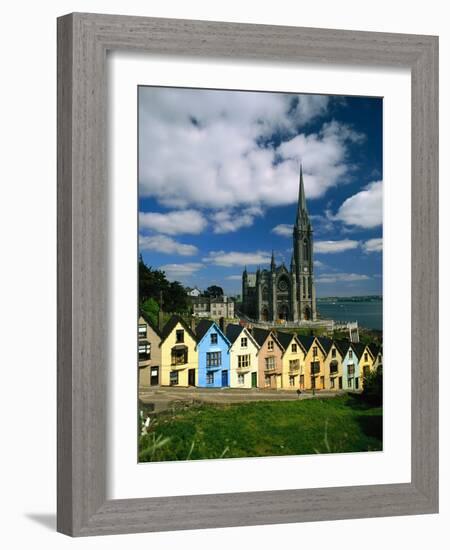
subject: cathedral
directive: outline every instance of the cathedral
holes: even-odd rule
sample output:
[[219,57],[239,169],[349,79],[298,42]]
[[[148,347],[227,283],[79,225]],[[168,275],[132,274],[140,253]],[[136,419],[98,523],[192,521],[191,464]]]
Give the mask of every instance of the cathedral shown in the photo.
[[284,263],[276,265],[273,252],[271,262],[270,269],[259,269],[254,273],[247,272],[245,267],[242,277],[242,311],[250,318],[256,321],[264,321],[275,322],[279,320],[298,322],[316,320],[316,302],[313,269],[313,242],[312,229],[307,209],[304,189],[302,167],[300,167],[299,190],[296,220],[293,230],[293,251],[289,270]]

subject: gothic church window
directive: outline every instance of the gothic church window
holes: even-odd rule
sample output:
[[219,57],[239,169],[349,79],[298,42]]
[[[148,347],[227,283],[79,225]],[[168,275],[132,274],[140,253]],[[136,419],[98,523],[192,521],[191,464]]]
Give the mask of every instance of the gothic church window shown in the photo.
[[303,259],[306,261],[310,260],[309,259],[308,240],[305,238],[303,242]]

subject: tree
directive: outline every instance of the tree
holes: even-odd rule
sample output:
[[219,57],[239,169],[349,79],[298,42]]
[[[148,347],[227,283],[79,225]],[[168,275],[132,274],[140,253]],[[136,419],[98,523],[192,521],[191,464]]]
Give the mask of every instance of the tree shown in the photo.
[[382,392],[383,382],[382,369],[380,368],[376,371],[372,371],[364,377],[363,390],[361,396],[363,400],[372,405],[377,406],[382,405]]
[[141,255],[139,261],[139,299],[140,307],[144,309],[149,315],[152,320],[157,316],[162,296],[162,304],[164,312],[184,314],[189,310],[189,303],[186,291],[182,284],[177,281],[169,282],[164,271],[153,269],[145,264]]
[[216,298],[220,297],[224,295],[223,289],[220,287],[216,285],[210,285],[204,292],[204,296],[212,298]]

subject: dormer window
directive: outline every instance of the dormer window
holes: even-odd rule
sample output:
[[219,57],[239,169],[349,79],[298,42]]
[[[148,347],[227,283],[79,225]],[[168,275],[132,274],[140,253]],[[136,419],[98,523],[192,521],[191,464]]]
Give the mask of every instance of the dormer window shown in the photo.
[[291,349],[292,353],[296,353],[297,351],[297,345],[298,344],[294,343],[291,345]]
[[349,358],[353,358],[353,352],[350,348],[348,353],[349,357]]
[[241,347],[243,348],[247,348],[248,340],[247,342],[247,337],[242,337],[241,340]]
[[184,343],[184,330],[180,329],[181,330],[176,330],[176,343]]
[[334,347],[332,350],[332,358],[335,358],[336,356],[336,350]]
[[313,355],[315,358],[318,354],[318,350],[317,346],[314,346],[313,349]]
[[217,333],[211,333],[210,337],[211,341],[211,344],[217,344],[218,342],[218,337]]
[[274,343],[273,340],[269,340],[268,343],[268,349],[269,351],[273,351],[274,347]]

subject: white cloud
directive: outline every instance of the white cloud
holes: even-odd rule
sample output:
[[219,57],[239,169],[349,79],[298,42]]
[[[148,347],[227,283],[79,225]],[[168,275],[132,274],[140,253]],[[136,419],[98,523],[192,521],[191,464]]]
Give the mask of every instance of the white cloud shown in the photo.
[[199,234],[206,228],[207,222],[201,213],[195,210],[190,209],[186,210],[181,210],[164,213],[150,212],[139,212],[139,225],[141,229],[148,229],[156,232],[170,235],[187,234]]
[[151,250],[168,254],[177,254],[183,256],[191,256],[197,254],[198,250],[194,245],[184,244],[164,235],[151,235],[149,236],[139,235],[139,248],[142,250]]
[[322,269],[326,267],[327,267],[325,263],[319,260],[314,260],[314,267],[319,268],[317,269]]
[[195,273],[203,267],[203,264],[193,262],[191,263],[178,264],[176,263],[168,264],[160,266],[160,270],[164,271],[169,279],[175,279],[179,278],[183,279],[189,277]]
[[[295,203],[298,191],[298,160],[303,162],[307,198],[319,197],[351,172],[347,156],[347,144],[363,139],[350,128],[336,122],[326,123],[318,133],[296,135],[300,126],[327,112],[329,99],[325,96],[215,91],[211,90],[187,90],[148,87],[140,89],[140,117],[139,162],[141,195],[154,197],[162,205],[179,208],[210,208],[222,211],[239,207],[258,206],[274,206]],[[275,149],[264,141],[276,131],[285,136],[285,141]]]
[[272,228],[271,232],[277,235],[285,237],[292,237],[293,229],[293,225],[291,224],[280,224]]
[[264,213],[260,207],[251,207],[240,210],[232,210],[228,209],[215,212],[210,216],[213,224],[213,229],[214,233],[219,234],[234,232],[244,227],[248,227],[252,225],[256,216],[260,216]]
[[204,259],[205,262],[209,262],[219,266],[226,267],[267,264],[271,261],[271,255],[266,252],[252,252],[248,253],[242,252],[238,252],[212,251],[207,258]]
[[361,191],[345,200],[336,214],[335,219],[339,220],[349,225],[354,225],[365,228],[372,228],[382,224],[382,181],[376,181],[369,184]]
[[333,273],[329,274],[322,274],[315,278],[315,282],[324,284],[341,282],[345,283],[357,282],[364,281],[370,279],[370,277],[366,275],[362,274],[348,273]]
[[375,252],[382,252],[383,244],[383,239],[381,238],[372,238],[374,239],[370,239],[363,243],[362,247],[364,251],[364,252],[368,253]]
[[317,241],[314,245],[314,251],[317,253],[337,253],[358,248],[359,244],[359,241],[352,240],[348,239],[336,241]]

